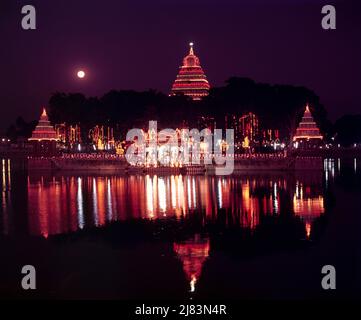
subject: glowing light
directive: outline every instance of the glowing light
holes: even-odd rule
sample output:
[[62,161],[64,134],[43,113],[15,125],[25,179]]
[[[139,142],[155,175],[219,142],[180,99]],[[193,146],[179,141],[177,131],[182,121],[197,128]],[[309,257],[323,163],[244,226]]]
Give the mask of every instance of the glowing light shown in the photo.
[[159,178],[158,181],[158,187],[159,205],[160,211],[164,213],[165,212],[167,207],[166,200],[166,196],[167,196],[166,192],[166,188],[165,183],[163,178]]
[[93,191],[92,189],[93,195],[93,206],[94,222],[95,226],[99,226],[98,211],[98,204],[97,191],[97,187],[96,180],[97,179],[93,178]]
[[111,183],[110,179],[107,179],[107,201],[108,217],[108,221],[112,221],[113,219],[113,212],[112,197],[111,188],[112,190]]
[[82,180],[79,176],[78,178],[78,182],[77,197],[78,216],[78,225],[80,229],[83,229],[85,224],[84,221],[83,203],[82,188]]
[[177,208],[177,197],[176,199],[177,195],[176,188],[175,176],[172,175],[171,178],[171,198],[172,208],[175,209]]
[[222,196],[222,187],[221,180],[218,180],[217,189],[217,193],[218,197],[219,207],[221,208],[223,207]]
[[[279,208],[278,203],[277,192],[278,194],[277,189],[277,184],[276,181],[273,185],[273,194],[274,208],[274,212],[277,213],[278,213]],[[301,191],[302,193],[302,188]]]
[[2,185],[3,185],[2,189],[5,190],[6,190],[6,176],[5,163],[5,159],[2,159]]
[[311,230],[311,224],[307,222],[306,221],[305,227],[306,231],[306,236],[308,240],[310,238]]
[[146,205],[148,213],[148,217],[151,218],[155,217],[154,216],[153,197],[153,182],[149,175],[147,175],[146,178]]
[[187,177],[187,194],[188,202],[188,206],[190,209],[192,205],[191,200],[191,188],[190,179],[191,178]]
[[80,70],[77,72],[77,77],[81,79],[83,79],[85,76],[86,75],[84,71]]
[[192,275],[192,277],[190,283],[190,290],[191,292],[195,292],[195,287],[197,280],[195,275]]

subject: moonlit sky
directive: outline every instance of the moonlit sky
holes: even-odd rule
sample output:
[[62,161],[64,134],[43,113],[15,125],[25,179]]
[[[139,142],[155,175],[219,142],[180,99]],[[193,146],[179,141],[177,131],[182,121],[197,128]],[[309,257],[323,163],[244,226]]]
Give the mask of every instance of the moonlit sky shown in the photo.
[[[333,120],[345,113],[356,113],[361,111],[361,43],[361,1],[281,0],[151,0],[104,0],[100,1],[74,0],[0,0],[0,100],[2,111],[0,128],[5,130],[20,114],[28,121],[39,118],[41,106],[46,105],[53,91],[82,92],[89,96],[101,95],[112,89],[125,89],[146,90],[151,88],[168,93],[183,58],[191,41],[212,86],[221,86],[229,76],[250,77],[259,82],[300,85],[307,86],[318,94]],[[334,4],[337,10],[337,31],[326,31],[321,28],[321,9],[323,4]],[[31,4],[37,8],[37,31],[25,31],[21,29],[21,6]],[[80,80],[76,73],[83,69],[87,76]]]

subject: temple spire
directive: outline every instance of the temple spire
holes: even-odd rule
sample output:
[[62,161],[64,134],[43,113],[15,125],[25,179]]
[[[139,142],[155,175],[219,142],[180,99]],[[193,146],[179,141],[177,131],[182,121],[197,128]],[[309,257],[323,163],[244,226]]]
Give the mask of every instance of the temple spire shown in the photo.
[[190,48],[189,55],[194,55],[193,44],[194,46],[193,42],[190,42],[189,44]]
[[48,119],[47,112],[46,113],[46,109],[47,108],[43,107],[43,112],[42,110],[41,118]]

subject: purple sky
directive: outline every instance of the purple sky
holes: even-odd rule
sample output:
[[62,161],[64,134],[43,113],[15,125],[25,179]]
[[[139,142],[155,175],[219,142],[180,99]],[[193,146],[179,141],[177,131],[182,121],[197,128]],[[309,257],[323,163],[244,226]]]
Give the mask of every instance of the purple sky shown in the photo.
[[[345,113],[356,113],[361,111],[361,43],[361,8],[360,1],[283,0],[133,0],[129,1],[117,0],[88,1],[84,0],[0,0],[0,101],[3,112],[0,121],[0,128],[6,128],[20,114],[27,120],[37,119],[41,111],[41,106],[47,103],[51,93],[57,91],[82,92],[88,95],[101,95],[111,89],[128,89],[143,90],[151,88],[168,93],[190,41],[195,43],[196,52],[212,86],[220,86],[230,76],[250,77],[259,82],[300,85],[309,87],[318,94],[333,120]],[[30,3],[37,8],[37,31],[25,31],[21,29],[21,6]],[[321,28],[321,9],[323,4],[334,4],[337,10],[337,31],[326,31]],[[77,69],[85,69],[88,77],[82,81],[76,78]]]

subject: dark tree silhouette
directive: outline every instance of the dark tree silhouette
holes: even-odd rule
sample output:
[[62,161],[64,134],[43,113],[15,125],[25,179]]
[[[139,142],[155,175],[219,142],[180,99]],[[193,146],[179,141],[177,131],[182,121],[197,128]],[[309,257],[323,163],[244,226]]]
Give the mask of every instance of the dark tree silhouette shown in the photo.
[[356,115],[345,115],[336,121],[334,128],[336,140],[336,142],[342,145],[347,147],[355,143],[361,142],[361,114]]
[[19,137],[28,138],[30,137],[38,122],[36,121],[27,122],[20,116],[16,118],[15,126],[14,124],[9,127],[7,131],[7,136],[12,142],[16,141]]
[[[254,112],[259,118],[261,127],[267,129],[279,129],[281,138],[290,138],[302,116],[306,103],[310,105],[311,111],[322,132],[327,133],[331,131],[331,125],[327,118],[327,114],[317,95],[312,91],[306,88],[286,85],[272,85],[259,83],[247,78],[232,77],[228,80],[223,87],[212,88],[209,95],[201,101],[193,101],[189,98],[181,95],[170,97],[154,90],[139,92],[128,90],[112,90],[99,98],[93,97],[86,98],[82,93],[54,93],[49,100],[48,113],[52,123],[80,124],[85,133],[97,124],[111,126],[120,132],[123,137],[129,128],[147,128],[149,120],[157,120],[159,128],[174,128],[186,124],[191,127],[196,127],[200,116],[210,116],[216,119],[217,127],[224,127],[225,115],[233,114],[239,116],[247,112]],[[14,135],[13,127],[8,133]]]

